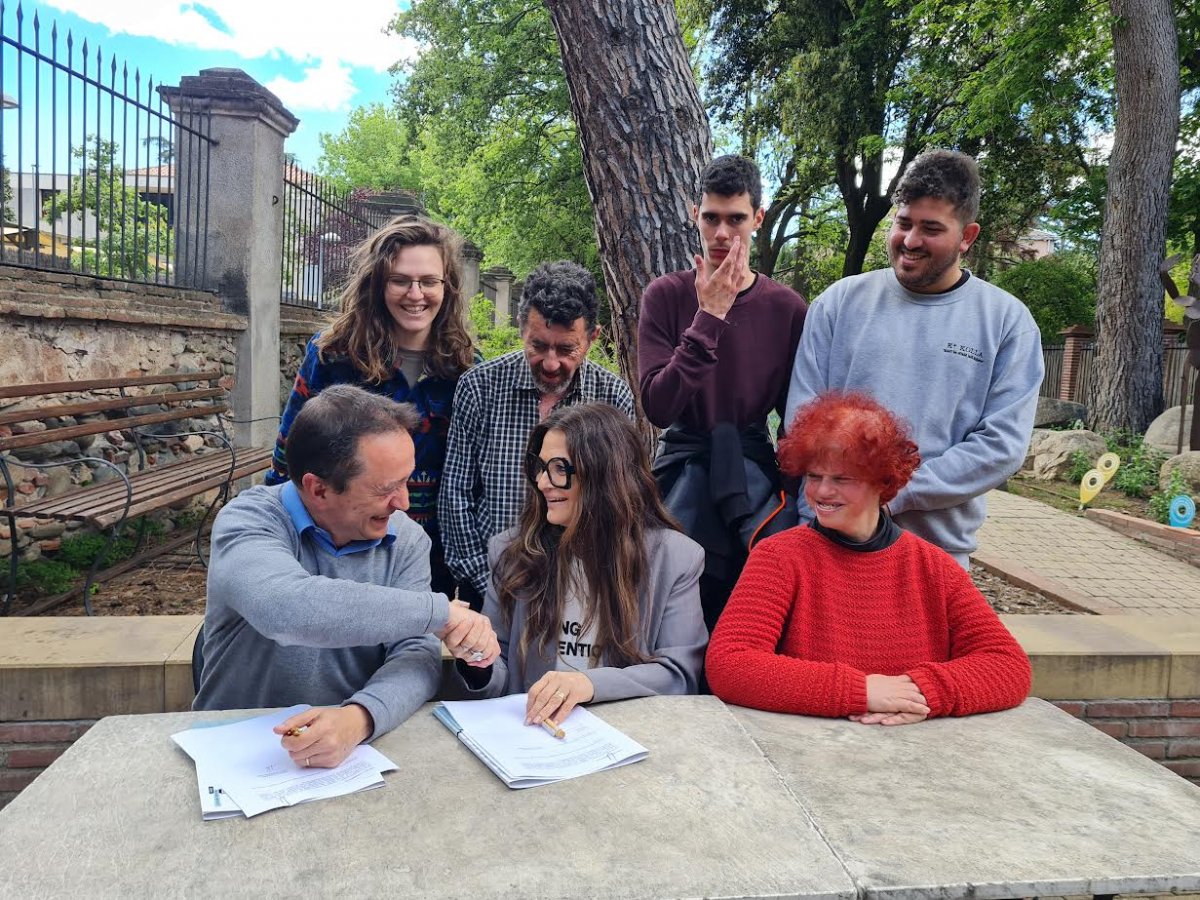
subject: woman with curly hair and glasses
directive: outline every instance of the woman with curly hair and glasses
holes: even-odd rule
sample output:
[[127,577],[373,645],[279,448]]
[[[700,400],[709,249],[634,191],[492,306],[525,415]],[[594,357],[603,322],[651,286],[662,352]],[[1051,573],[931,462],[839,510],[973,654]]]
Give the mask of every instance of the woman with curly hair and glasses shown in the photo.
[[340,314],[330,327],[310,339],[281,422],[267,485],[287,482],[286,440],[292,424],[306,401],[332,384],[351,384],[416,407],[422,422],[414,434],[416,467],[409,482],[410,506],[407,515],[423,527],[432,541],[430,556],[433,591],[454,595],[454,580],[444,562],[437,513],[438,489],[444,464],[454,389],[461,374],[478,360],[466,327],[460,263],[461,239],[449,228],[416,216],[398,216],[379,229],[354,250],[345,287],[340,296]]
[[516,526],[492,539],[489,546],[490,582],[483,608],[500,640],[501,656],[489,669],[456,668],[471,697],[528,692],[527,723],[561,722],[577,704],[655,695],[696,693],[708,635],[701,610],[698,584],[705,557],[700,546],[680,532],[660,500],[649,466],[643,439],[624,413],[609,404],[589,403],[556,410],[532,430],[527,447],[525,504]]
[[904,425],[867,395],[828,393],[800,409],[778,449],[783,472],[804,478],[805,499],[817,518],[812,524],[791,529],[757,544],[714,632],[707,656],[707,680],[716,695],[731,703],[773,711],[848,718],[866,724],[897,725],[918,722],[930,716],[958,716],[1010,708],[1027,697],[1031,674],[1027,657],[965,572],[947,553],[895,525],[885,506],[907,482],[921,461]]

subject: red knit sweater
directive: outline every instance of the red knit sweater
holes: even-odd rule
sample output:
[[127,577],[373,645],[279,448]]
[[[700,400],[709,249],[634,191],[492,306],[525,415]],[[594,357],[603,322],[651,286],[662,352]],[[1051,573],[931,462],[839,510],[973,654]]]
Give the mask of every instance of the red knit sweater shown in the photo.
[[706,673],[713,692],[727,702],[773,711],[825,716],[865,714],[867,674],[908,675],[922,691],[933,716],[964,715],[1014,707],[1028,695],[1031,675],[1028,658],[965,573],[945,552],[907,532],[887,549],[864,553],[844,548],[808,527],[796,527],[756,545],[714,631],[707,654]]

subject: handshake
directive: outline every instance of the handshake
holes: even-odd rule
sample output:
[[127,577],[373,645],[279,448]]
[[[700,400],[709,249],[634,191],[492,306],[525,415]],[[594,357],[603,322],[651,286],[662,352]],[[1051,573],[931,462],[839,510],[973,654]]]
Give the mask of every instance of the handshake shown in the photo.
[[452,600],[450,604],[448,620],[444,628],[433,633],[442,641],[453,656],[471,666],[485,668],[492,665],[500,653],[499,642],[489,619],[480,613],[471,611],[468,604],[459,600]]

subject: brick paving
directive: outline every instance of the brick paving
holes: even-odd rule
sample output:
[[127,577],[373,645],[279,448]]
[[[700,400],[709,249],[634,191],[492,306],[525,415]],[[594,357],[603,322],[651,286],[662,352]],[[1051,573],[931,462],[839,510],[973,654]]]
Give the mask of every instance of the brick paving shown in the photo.
[[1086,611],[1103,614],[1168,615],[1200,615],[1200,568],[1173,558],[1099,524],[1018,495],[993,490],[988,496],[988,518],[979,534],[979,547],[974,561],[1024,587],[1040,591]]

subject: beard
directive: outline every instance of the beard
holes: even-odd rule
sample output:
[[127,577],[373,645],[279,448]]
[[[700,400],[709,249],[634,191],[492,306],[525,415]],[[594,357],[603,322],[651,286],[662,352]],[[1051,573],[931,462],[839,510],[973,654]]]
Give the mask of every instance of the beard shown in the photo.
[[548,379],[541,366],[539,365],[530,369],[533,379],[540,392],[545,395],[560,396],[566,393],[574,377],[561,377]]
[[894,251],[889,247],[889,259],[898,280],[907,289],[917,291],[935,284],[953,267],[958,264],[959,256],[957,250],[940,256],[924,252],[918,259],[921,267],[914,271],[903,271],[899,263],[902,257],[902,251]]

